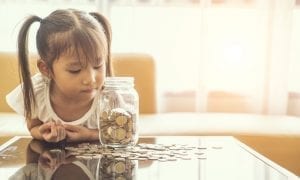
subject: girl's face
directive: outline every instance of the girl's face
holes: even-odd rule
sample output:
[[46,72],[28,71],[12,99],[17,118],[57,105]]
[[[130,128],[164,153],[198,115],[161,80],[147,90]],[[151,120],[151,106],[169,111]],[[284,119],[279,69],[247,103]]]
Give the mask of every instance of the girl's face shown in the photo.
[[54,82],[52,88],[52,92],[57,93],[61,96],[67,99],[77,101],[88,101],[92,100],[95,96],[98,90],[100,90],[103,85],[106,72],[106,65],[103,59],[98,61],[93,64],[88,62],[83,66],[78,59],[73,56],[67,55],[62,56],[53,63],[53,75],[52,79]]

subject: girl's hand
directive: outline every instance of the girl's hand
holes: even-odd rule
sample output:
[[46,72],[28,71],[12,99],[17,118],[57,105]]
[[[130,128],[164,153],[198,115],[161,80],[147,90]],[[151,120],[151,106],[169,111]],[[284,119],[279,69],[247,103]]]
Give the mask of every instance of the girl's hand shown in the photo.
[[53,122],[55,121],[50,121],[43,124],[39,127],[39,131],[45,141],[50,142],[58,142],[66,138],[66,133],[65,129],[62,124],[58,123]]
[[44,169],[48,171],[53,171],[63,164],[68,164],[74,161],[75,159],[75,157],[74,156],[67,153],[63,150],[53,149],[51,150],[47,150],[42,153],[39,158],[39,165]]
[[43,169],[47,170],[51,170],[52,171],[59,167],[63,162],[65,158],[65,152],[63,151],[52,152],[48,151],[45,151],[40,155],[39,159],[39,163]]
[[87,128],[82,126],[77,126],[66,124],[64,124],[64,127],[66,131],[66,135],[67,141],[71,142],[78,141],[91,141],[99,139],[98,136],[98,130],[92,129]]

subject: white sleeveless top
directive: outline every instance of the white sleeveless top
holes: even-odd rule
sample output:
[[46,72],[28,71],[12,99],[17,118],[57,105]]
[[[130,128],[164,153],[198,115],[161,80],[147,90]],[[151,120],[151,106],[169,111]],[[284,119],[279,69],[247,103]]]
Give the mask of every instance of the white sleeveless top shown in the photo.
[[[82,125],[88,128],[93,129],[97,129],[97,110],[99,110],[99,104],[97,100],[99,99],[100,93],[98,92],[95,97],[92,105],[90,109],[80,118],[76,120],[71,122],[67,122],[60,118],[54,111],[51,105],[50,100],[50,96],[49,92],[50,86],[45,77],[41,73],[37,73],[31,78],[32,80],[36,101],[36,106],[35,111],[31,114],[33,114],[32,118],[37,118],[43,122],[48,122],[46,121],[53,120],[64,124],[77,125]],[[21,85],[19,85],[6,96],[6,100],[9,106],[15,111],[19,114],[24,115],[24,105],[22,89]]]

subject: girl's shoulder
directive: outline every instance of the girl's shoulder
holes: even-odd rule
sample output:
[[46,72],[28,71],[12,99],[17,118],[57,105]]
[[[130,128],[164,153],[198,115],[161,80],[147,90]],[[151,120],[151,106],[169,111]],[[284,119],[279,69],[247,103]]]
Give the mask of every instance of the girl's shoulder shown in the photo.
[[[45,102],[45,98],[47,98],[47,89],[49,88],[49,84],[45,78],[41,73],[37,73],[31,77],[32,85],[33,85],[33,89],[36,101],[37,101],[37,106],[40,107]],[[19,84],[18,86],[6,95],[6,101],[9,106],[15,111],[18,113],[23,115],[24,113],[23,92],[22,88],[22,84]]]
[[49,118],[52,119],[53,117],[53,111],[51,107],[50,98],[49,100],[50,94],[49,96],[50,81],[49,79],[40,73],[38,73],[31,77],[34,93],[34,94],[36,102],[36,114],[39,119],[44,122],[48,120]]
[[50,80],[46,77],[40,73],[36,73],[38,74],[33,75],[31,79],[35,96],[35,97],[37,101],[42,100],[43,100],[44,103],[44,100],[48,95]]
[[49,86],[50,80],[46,77],[40,73],[38,73],[36,74],[31,77],[32,83],[34,90],[35,91],[42,89],[44,89],[44,88]]
[[36,101],[37,101],[38,106],[44,106],[47,101],[46,102],[48,95],[49,97],[49,86],[50,80],[48,79],[40,73],[38,73],[31,77],[34,92]]

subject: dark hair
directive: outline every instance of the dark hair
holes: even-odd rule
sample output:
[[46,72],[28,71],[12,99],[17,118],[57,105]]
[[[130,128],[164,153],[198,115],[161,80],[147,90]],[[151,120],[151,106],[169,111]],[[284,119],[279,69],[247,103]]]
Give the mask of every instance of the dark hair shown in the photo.
[[36,46],[41,60],[45,62],[50,70],[53,71],[52,66],[53,62],[65,53],[71,53],[76,55],[82,65],[89,61],[99,61],[99,56],[106,60],[106,76],[112,76],[111,61],[111,54],[110,50],[111,44],[111,28],[107,19],[102,15],[96,12],[88,13],[73,9],[66,9],[64,10],[56,10],[43,19],[34,15],[28,17],[23,24],[18,36],[18,44],[19,72],[23,82],[22,87],[24,98],[24,102],[25,116],[27,120],[31,119],[33,109],[36,105],[35,97],[33,87],[31,80],[31,76],[28,59],[28,31],[31,25],[35,22],[40,22],[40,26],[37,32],[36,39]]

